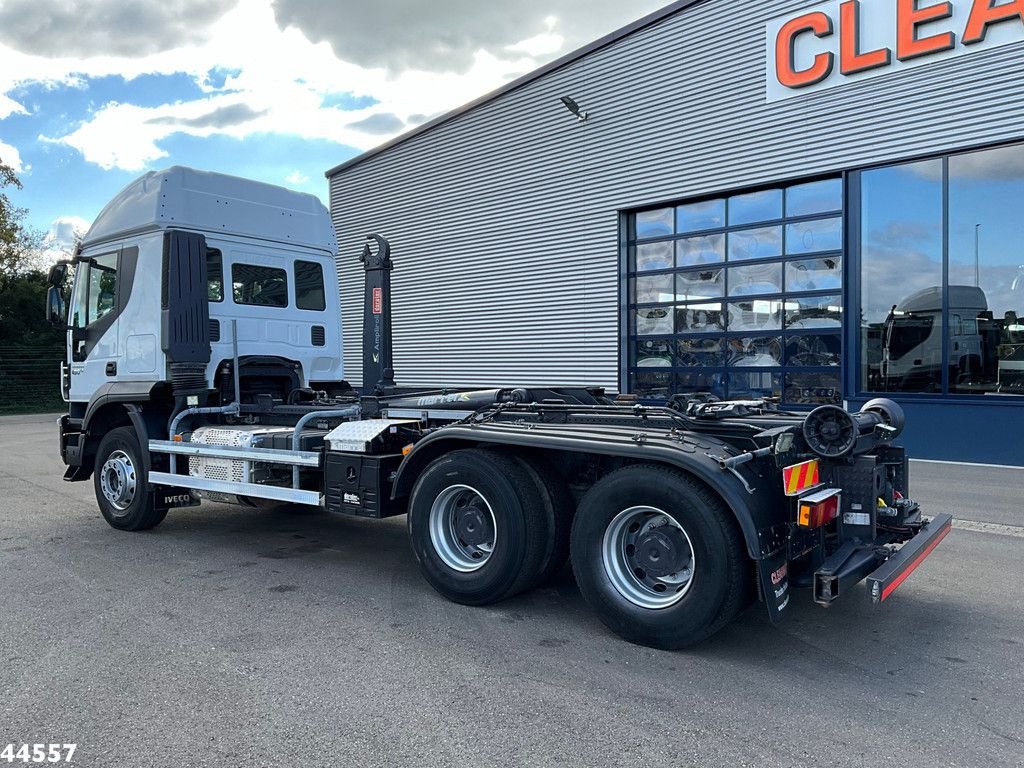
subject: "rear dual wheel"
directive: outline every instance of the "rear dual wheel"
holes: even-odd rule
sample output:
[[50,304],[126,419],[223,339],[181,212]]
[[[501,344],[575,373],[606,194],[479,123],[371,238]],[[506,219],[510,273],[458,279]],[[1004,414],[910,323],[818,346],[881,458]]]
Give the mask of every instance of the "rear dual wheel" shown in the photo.
[[485,605],[507,599],[546,580],[563,566],[567,555],[572,500],[567,489],[540,464],[508,453],[483,449],[467,449],[446,454],[427,467],[415,485],[410,503],[408,522],[411,542],[425,579],[441,594],[456,602],[469,605]]
[[749,588],[749,563],[734,520],[719,498],[702,484],[680,471],[657,465],[633,465],[610,473],[591,488],[581,501],[572,529],[572,565],[582,596],[609,628],[631,642],[663,649],[678,649],[702,642],[730,622],[745,605]]

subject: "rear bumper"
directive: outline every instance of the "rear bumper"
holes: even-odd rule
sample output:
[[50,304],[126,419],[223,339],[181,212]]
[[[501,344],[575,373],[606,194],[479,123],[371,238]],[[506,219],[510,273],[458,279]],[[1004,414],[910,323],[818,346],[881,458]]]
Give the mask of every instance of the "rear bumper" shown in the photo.
[[848,588],[862,580],[866,580],[872,602],[877,604],[887,599],[932,552],[951,530],[952,516],[943,514],[922,525],[917,533],[894,553],[884,547],[848,542],[827,559],[814,575],[814,601],[821,605],[828,606],[842,595]]
[[923,526],[915,537],[906,543],[881,566],[867,577],[867,585],[873,603],[880,603],[889,597],[934,550],[952,529],[952,518],[950,514],[939,515]]

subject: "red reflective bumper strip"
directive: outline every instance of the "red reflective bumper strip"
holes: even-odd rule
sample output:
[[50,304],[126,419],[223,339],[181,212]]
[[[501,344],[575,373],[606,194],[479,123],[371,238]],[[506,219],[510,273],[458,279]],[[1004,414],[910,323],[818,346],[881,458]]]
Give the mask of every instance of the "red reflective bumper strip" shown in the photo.
[[890,585],[883,590],[880,600],[884,600],[908,578],[909,576],[949,533],[952,528],[951,524],[945,528],[910,564]]

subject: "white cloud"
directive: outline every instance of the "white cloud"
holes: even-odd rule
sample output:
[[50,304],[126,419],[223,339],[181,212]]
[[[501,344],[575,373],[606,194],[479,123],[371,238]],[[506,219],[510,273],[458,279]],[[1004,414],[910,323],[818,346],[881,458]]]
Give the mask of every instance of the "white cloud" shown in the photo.
[[19,103],[8,97],[4,93],[0,92],[0,121],[13,114],[27,114],[27,110]]
[[30,167],[23,166],[20,154],[17,148],[0,140],[0,162],[12,168],[14,172],[20,174],[30,170]]
[[546,31],[532,37],[513,44],[506,45],[505,50],[515,53],[521,53],[535,58],[551,56],[564,48],[566,39],[563,35],[556,33],[555,29],[558,23],[558,17],[550,16],[544,19]]
[[[445,71],[443,55],[434,62],[416,49],[417,36],[407,37],[409,60],[420,63],[399,72],[388,62],[352,55],[359,64],[339,58],[337,34],[322,42],[309,42],[317,34],[295,26],[280,27],[289,20],[276,17],[272,0],[243,0],[219,17],[212,15],[195,35],[180,36],[186,43],[177,47],[158,46],[142,56],[127,46],[134,58],[107,54],[58,57],[38,56],[0,43],[0,94],[10,93],[17,85],[32,82],[78,85],[90,78],[116,74],[128,79],[144,74],[186,73],[204,90],[201,98],[146,107],[112,102],[101,106],[66,133],[39,137],[40,141],[61,143],[77,149],[86,160],[106,169],[142,170],[167,157],[163,142],[176,133],[203,138],[218,135],[243,139],[267,133],[328,140],[366,151],[423,121],[423,117],[453,109],[532,69],[563,48],[567,41],[557,29],[562,21],[539,14],[533,4],[518,0],[516,19],[525,19],[519,27],[505,19],[499,36],[486,30],[493,11],[482,14],[475,0],[456,14],[461,0],[443,10],[450,13],[429,28],[443,34],[447,24],[463,27],[452,59],[460,64]],[[554,7],[572,8],[587,18],[586,30],[605,19],[609,29],[661,1],[649,0],[623,11],[618,3],[602,0],[601,13],[586,13],[584,0],[551,0]],[[374,106],[353,110],[322,106],[325,98],[340,94],[373,98]],[[372,48],[388,48],[386,30],[357,28],[358,44]],[[329,4],[334,32],[338,23],[350,24],[345,5]],[[215,68],[231,72],[221,89],[208,85],[207,74]],[[25,111],[21,104],[0,96],[0,112]],[[402,17],[394,22],[406,32],[417,25]],[[292,12],[302,14],[305,29],[310,30],[307,12],[290,5]],[[415,21],[428,11],[416,0]],[[95,46],[88,50],[119,50],[112,46]]]
[[[65,135],[41,136],[39,140],[66,144],[80,151],[85,159],[107,169],[140,170],[168,156],[160,143],[173,134],[182,133],[199,137],[223,135],[241,139],[264,133],[294,135],[312,139],[325,139],[364,150],[388,140],[415,124],[415,116],[451,109],[536,66],[536,60],[518,53],[512,61],[481,51],[475,54],[473,67],[464,74],[409,71],[395,77],[383,69],[367,69],[339,60],[327,43],[311,44],[297,28],[279,29],[268,0],[245,0],[208,29],[209,43],[129,60],[101,57],[77,60],[42,59],[0,48],[0,58],[14,58],[11,70],[30,74],[22,79],[68,82],[118,71],[127,77],[148,72],[175,72],[186,62],[197,82],[203,82],[211,68],[220,67],[239,72],[227,78],[223,89],[191,101],[150,107],[113,103],[101,106],[90,118]],[[325,96],[340,93],[371,97],[380,103],[361,110],[322,107]],[[228,109],[241,120],[219,121],[208,116]],[[5,87],[0,72],[0,93]]]
[[90,227],[90,223],[82,217],[70,215],[58,217],[52,221],[44,240],[45,247],[52,250],[69,250],[74,246],[76,238],[85,234]]
[[309,176],[303,174],[297,170],[283,178],[287,184],[294,186],[300,186],[306,184],[309,180]]

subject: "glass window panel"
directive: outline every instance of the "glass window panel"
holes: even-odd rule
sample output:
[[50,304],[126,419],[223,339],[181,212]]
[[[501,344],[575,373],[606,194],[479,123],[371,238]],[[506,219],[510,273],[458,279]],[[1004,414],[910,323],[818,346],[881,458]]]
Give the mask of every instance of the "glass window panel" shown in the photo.
[[676,245],[677,261],[677,267],[684,267],[721,262],[725,260],[725,234],[717,234],[708,236],[687,238],[677,241]]
[[221,251],[210,248],[207,252],[208,290],[208,300],[215,303],[223,301],[223,261]]
[[636,341],[634,345],[634,354],[635,366],[640,368],[671,367],[673,363],[673,341],[666,339],[645,339]]
[[774,293],[782,293],[782,273],[783,269],[781,263],[770,263],[731,268],[728,272],[729,296],[743,296]]
[[675,298],[674,286],[675,282],[673,273],[649,276],[638,276],[635,280],[635,292],[634,301],[639,304],[648,303],[672,303]]
[[781,398],[781,375],[777,373],[765,372],[744,372],[742,373],[729,373],[728,378],[728,397],[733,399]]
[[725,375],[720,372],[695,372],[681,372],[676,375],[676,393],[710,393],[723,400],[726,396],[725,387]]
[[681,339],[676,342],[677,353],[676,362],[677,367],[717,367],[723,365],[725,361],[725,349],[724,340],[720,338],[696,338],[694,339]]
[[729,365],[735,367],[776,367],[782,364],[783,347],[781,337],[751,337],[745,338],[735,337],[729,339],[728,344]]
[[860,387],[867,392],[940,392],[942,373],[943,186],[943,169],[941,159],[866,171],[861,175],[861,208],[862,224],[860,340],[861,354]]
[[636,371],[631,374],[631,393],[636,395],[645,400],[667,400],[672,393],[673,385],[673,373],[666,371],[658,371],[649,370],[645,371]]
[[838,178],[789,187],[786,192],[786,217],[794,217],[839,211],[843,210],[843,184],[842,179]]
[[949,159],[949,358],[951,391],[960,394],[1024,394],[1024,222],[1021,213],[1021,202],[1024,198],[1024,145],[1018,145],[954,156]]
[[637,335],[669,335],[673,333],[673,307],[656,307],[635,310],[635,331]]
[[796,372],[786,372],[785,377],[785,389],[783,399],[786,403],[806,405],[837,404],[841,403],[841,390],[840,375],[836,373]]
[[767,190],[749,194],[739,195],[731,197],[728,202],[728,218],[730,226],[742,225],[781,219],[783,215],[783,194],[781,190]]
[[635,235],[637,239],[643,239],[673,235],[673,209],[666,208],[657,210],[637,213],[635,217]]
[[673,268],[674,244],[671,240],[661,242],[641,244],[634,247],[635,269],[638,272]]
[[96,257],[89,266],[88,279],[88,298],[85,315],[85,326],[96,322],[113,311],[116,305],[117,293],[118,254],[114,253]]
[[786,292],[794,292],[828,290],[838,290],[842,288],[843,277],[842,272],[842,258],[838,256],[833,256],[817,259],[791,261],[786,264]]
[[842,299],[840,295],[832,295],[823,297],[802,297],[796,298],[788,297],[785,301],[785,316],[787,329],[842,328]]
[[786,225],[786,255],[796,255],[832,251],[838,251],[842,249],[842,217],[792,223]]
[[678,333],[704,333],[722,331],[726,328],[724,311],[722,303],[699,303],[677,307],[676,312],[676,328]]
[[676,210],[676,228],[678,233],[685,233],[725,227],[725,199],[718,199],[709,201],[679,206]]
[[326,309],[323,270],[321,264],[305,261],[296,261],[294,267],[296,286],[296,305],[298,309],[307,310],[322,311]]
[[287,274],[285,270],[248,264],[236,264],[232,265],[233,300],[237,304],[279,307],[286,307],[288,303]]
[[743,261],[776,257],[782,255],[782,227],[776,226],[729,232],[728,238],[728,257],[730,261]]
[[699,301],[723,296],[725,289],[725,270],[720,268],[700,271],[694,271],[678,273],[676,283],[676,299],[681,302]]
[[842,357],[842,350],[841,337],[835,334],[819,335],[807,334],[803,335],[789,336],[786,341],[786,364],[790,366],[813,367],[829,367],[841,365]]
[[741,302],[730,302],[728,306],[728,327],[730,331],[765,331],[780,330],[782,326],[782,319],[783,301],[779,299],[754,299]]

